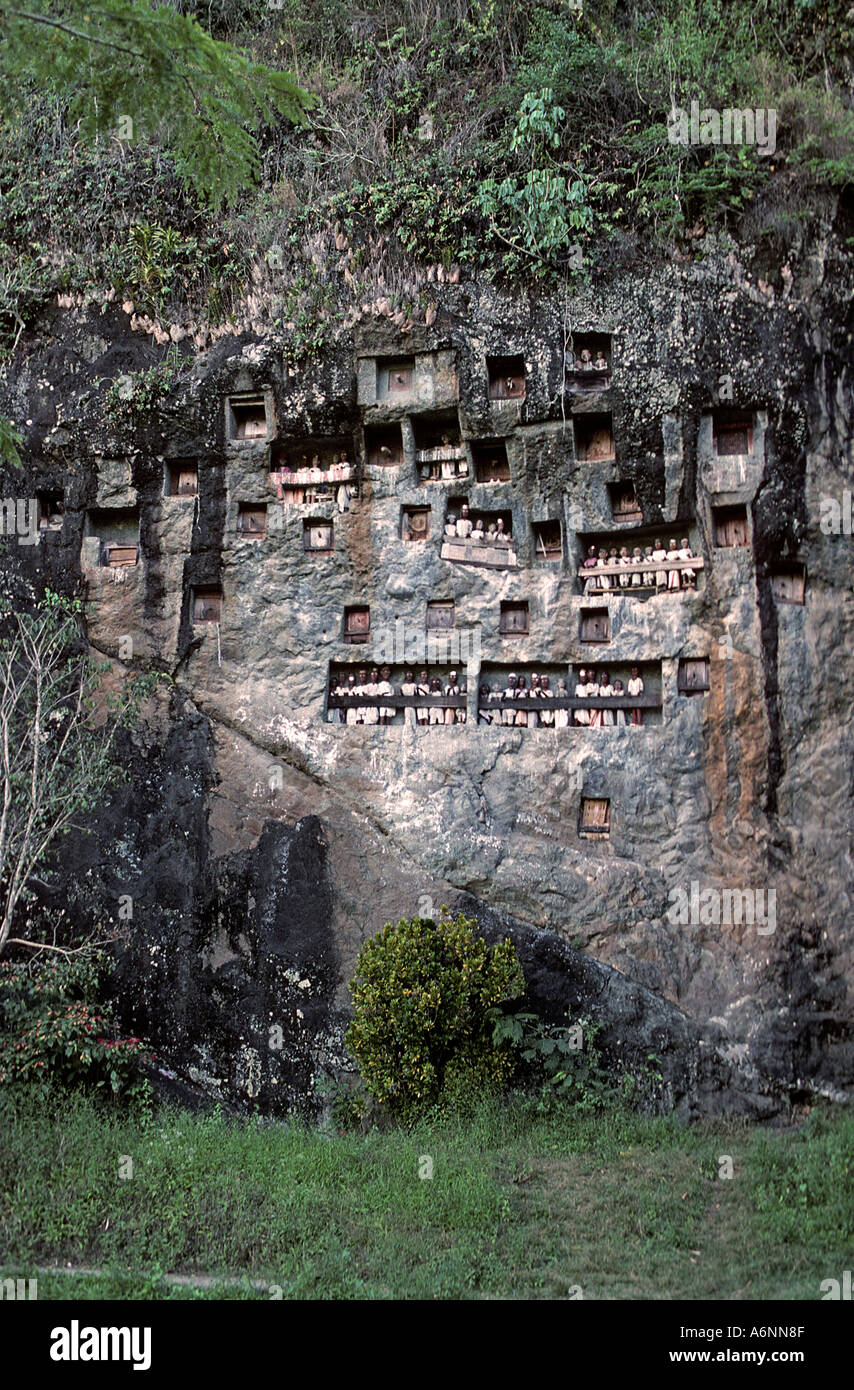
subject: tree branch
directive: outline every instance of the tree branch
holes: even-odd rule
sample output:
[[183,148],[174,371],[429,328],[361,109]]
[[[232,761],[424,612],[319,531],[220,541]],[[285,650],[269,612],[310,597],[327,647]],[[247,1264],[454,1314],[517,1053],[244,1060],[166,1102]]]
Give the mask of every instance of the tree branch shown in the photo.
[[81,31],[69,25],[41,14],[11,9],[6,12],[21,19],[51,27],[79,38],[88,43],[94,43],[143,60],[146,56],[141,52],[102,38],[91,32]]

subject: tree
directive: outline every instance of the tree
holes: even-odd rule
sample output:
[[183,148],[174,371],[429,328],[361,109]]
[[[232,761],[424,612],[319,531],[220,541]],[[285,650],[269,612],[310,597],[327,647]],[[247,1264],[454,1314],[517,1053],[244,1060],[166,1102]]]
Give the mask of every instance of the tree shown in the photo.
[[439,921],[417,918],[386,925],[382,932],[366,941],[359,954],[352,989],[355,1015],[345,1041],[358,1063],[368,1094],[405,1121],[436,1102],[462,1104],[485,1088],[507,1081],[515,1062],[508,1046],[494,1041],[491,1011],[503,1002],[521,996],[526,986],[521,966],[510,939],[489,947],[477,931],[477,921],[451,917],[443,910]]
[[115,756],[116,735],[136,717],[141,699],[152,688],[153,678],[142,678],[122,695],[106,699],[106,718],[96,721],[96,700],[103,665],[96,665],[81,635],[82,603],[49,593],[31,612],[12,612],[7,603],[0,611],[0,955],[11,940],[24,945],[34,944],[9,936],[17,906],[28,896],[35,872],[43,864],[58,838],[74,827],[79,817],[92,810],[108,787],[123,775]]
[[27,105],[32,85],[51,90],[66,101],[70,118],[79,122],[83,138],[133,138],[139,131],[163,140],[172,154],[179,173],[212,205],[230,200],[259,173],[260,158],[254,132],[280,115],[300,124],[314,101],[290,75],[252,61],[231,45],[214,39],[192,18],[166,5],[153,6],[145,0],[0,0],[0,103],[7,111]]

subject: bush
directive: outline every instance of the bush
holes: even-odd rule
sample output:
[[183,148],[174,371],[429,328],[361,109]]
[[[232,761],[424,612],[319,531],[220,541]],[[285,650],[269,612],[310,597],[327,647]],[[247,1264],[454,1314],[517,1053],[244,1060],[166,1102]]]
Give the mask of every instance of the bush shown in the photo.
[[539,1086],[539,1110],[548,1111],[556,1101],[566,1102],[584,1112],[598,1110],[614,1098],[613,1084],[604,1067],[595,1040],[602,1026],[584,1018],[561,1025],[549,1024],[530,1012],[505,1013],[495,1009],[491,1015],[494,1042],[499,1043],[505,1041],[518,1050],[519,1059],[530,1078]]
[[368,1093],[397,1118],[409,1120],[433,1104],[456,1105],[484,1087],[503,1084],[512,1073],[515,1058],[506,1043],[494,1043],[488,1012],[503,1001],[521,996],[525,983],[520,963],[510,939],[490,948],[476,933],[477,924],[461,915],[454,919],[443,913],[439,921],[417,918],[388,925],[362,946],[352,986],[355,1016],[345,1041],[359,1064]]
[[102,1094],[118,1096],[127,1101],[147,1103],[151,1085],[138,1069],[146,1051],[140,1039],[118,1037],[108,1009],[96,1004],[100,970],[106,962],[101,954],[48,961],[0,962],[0,1084],[22,1084],[46,1094],[54,1081],[67,1088],[81,1086]]

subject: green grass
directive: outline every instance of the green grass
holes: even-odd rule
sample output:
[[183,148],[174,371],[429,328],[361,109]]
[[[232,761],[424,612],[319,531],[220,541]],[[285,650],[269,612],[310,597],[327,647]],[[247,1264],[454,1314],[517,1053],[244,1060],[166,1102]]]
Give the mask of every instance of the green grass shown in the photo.
[[[330,1134],[162,1109],[146,1127],[76,1097],[38,1108],[0,1097],[0,1124],[6,1137],[0,1156],[0,1275],[39,1275],[39,1298],[273,1298],[318,1298],[561,1298],[578,1284],[585,1298],[820,1298],[820,1281],[850,1268],[854,1247],[854,1115],[849,1111],[817,1112],[800,1129],[775,1132],[729,1123],[682,1128],[667,1119],[644,1119],[616,1110],[588,1117],[564,1111],[542,1116],[523,1100],[483,1108],[475,1118],[366,1134]],[[735,1177],[717,1177],[720,1154],[732,1155]],[[134,1160],[133,1178],[119,1179],[119,1162],[126,1154]],[[418,1178],[422,1155],[433,1158],[433,1180]],[[198,1285],[169,1283],[170,1274],[205,1277]]]

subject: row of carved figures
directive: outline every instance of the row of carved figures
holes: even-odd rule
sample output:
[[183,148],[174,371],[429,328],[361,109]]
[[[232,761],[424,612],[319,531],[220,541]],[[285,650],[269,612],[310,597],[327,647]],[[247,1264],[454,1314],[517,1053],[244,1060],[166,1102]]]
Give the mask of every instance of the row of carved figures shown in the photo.
[[485,527],[483,517],[478,516],[471,518],[468,505],[463,504],[459,516],[454,513],[449,513],[445,525],[445,534],[449,537],[464,539],[470,542],[494,545],[512,545],[512,532],[506,528],[503,518],[499,516],[495,522],[491,522]]
[[[378,725],[392,722],[398,705],[383,705],[383,698],[405,697],[404,718],[409,726],[466,723],[466,681],[459,681],[457,671],[450,671],[447,682],[423,669],[416,680],[413,671],[406,671],[403,682],[395,690],[389,667],[365,669],[332,678],[330,695],[337,703],[327,711],[328,723]],[[478,688],[478,724],[522,727],[566,727],[572,722],[575,726],[591,728],[642,724],[642,708],[617,708],[604,705],[570,709],[567,681],[559,678],[556,691],[552,691],[548,674],[531,673],[529,687],[523,674],[509,673],[505,687],[493,689],[486,680]],[[632,667],[626,690],[620,678],[611,683],[608,672],[580,668],[574,696],[585,701],[631,699],[644,695],[644,684],[637,667]],[[530,708],[526,702],[534,700],[547,703],[542,710]],[[430,702],[423,706],[414,703],[420,698]],[[546,707],[550,700],[557,701],[553,709]]]
[[438,702],[447,697],[466,697],[467,687],[465,681],[459,683],[457,671],[451,671],[446,685],[437,675],[431,678],[426,670],[420,672],[417,683],[412,672],[406,672],[403,683],[395,690],[390,679],[390,667],[359,670],[358,677],[351,672],[344,683],[342,675],[336,678],[330,692],[333,697],[351,699],[354,703],[350,707],[329,709],[327,722],[353,724],[386,724],[394,718],[396,707],[376,703],[359,705],[354,701],[367,698],[377,703],[384,696],[423,697],[431,701],[430,705],[423,707],[407,706],[404,711],[406,722],[410,724],[449,724],[466,722],[466,710],[464,700],[460,699],[453,706],[443,706]]
[[[642,709],[602,707],[569,709],[562,707],[540,711],[512,707],[512,702],[521,699],[568,700],[567,681],[559,678],[557,692],[552,692],[548,675],[531,672],[529,688],[524,675],[509,674],[505,690],[492,690],[487,682],[480,685],[478,699],[478,723],[528,727],[566,727],[571,720],[576,726],[599,727],[642,723]],[[600,672],[598,679],[593,669],[580,669],[574,695],[580,699],[619,699],[644,695],[644,684],[637,667],[632,667],[627,690],[619,678],[612,683],[607,671]]]
[[[591,545],[582,566],[582,571],[594,571],[585,575],[585,594],[616,588],[643,587],[677,590],[681,587],[693,588],[697,585],[695,568],[683,565],[670,569],[666,568],[666,561],[689,561],[701,558],[693,555],[687,538],[683,538],[678,546],[672,537],[666,550],[659,539],[643,548],[635,546],[630,554],[626,546],[608,551]],[[625,572],[617,574],[600,573],[603,569],[621,566]]]

